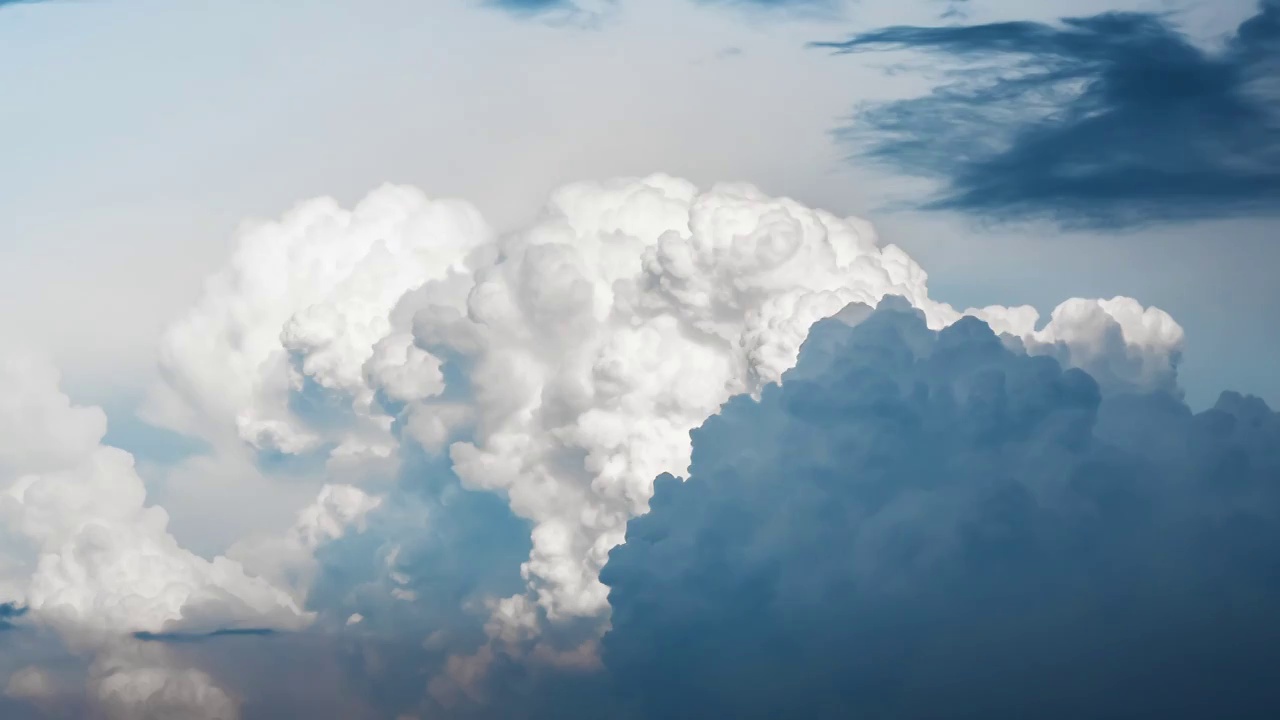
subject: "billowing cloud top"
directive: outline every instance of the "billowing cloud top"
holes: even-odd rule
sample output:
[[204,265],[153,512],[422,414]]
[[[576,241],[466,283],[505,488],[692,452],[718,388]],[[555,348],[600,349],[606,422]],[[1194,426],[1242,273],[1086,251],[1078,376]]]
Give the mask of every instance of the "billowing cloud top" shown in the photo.
[[4,520],[6,566],[0,578],[0,600],[29,609],[32,618],[77,639],[98,642],[102,635],[237,627],[246,622],[258,626],[295,627],[306,620],[302,612],[287,596],[264,582],[248,577],[239,565],[223,558],[208,562],[179,547],[168,531],[165,511],[145,504],[145,490],[128,453],[99,443],[106,429],[105,416],[99,408],[76,407],[58,390],[56,372],[33,356],[8,354],[0,359],[0,487],[0,515]]

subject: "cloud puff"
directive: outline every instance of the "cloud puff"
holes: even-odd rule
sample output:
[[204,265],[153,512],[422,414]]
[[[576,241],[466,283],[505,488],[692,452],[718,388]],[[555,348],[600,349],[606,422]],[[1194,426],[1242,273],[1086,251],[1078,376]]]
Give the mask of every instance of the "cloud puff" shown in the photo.
[[1280,653],[1271,610],[1280,599],[1280,417],[1259,400],[1226,392],[1213,409],[1196,415],[1167,391],[1105,394],[1087,373],[1008,347],[984,323],[969,317],[937,332],[904,302],[886,301],[875,313],[855,309],[814,326],[796,367],[757,401],[739,396],[694,433],[689,480],[660,479],[647,515],[630,521],[625,544],[614,550],[603,572],[614,614],[602,657],[638,717],[1172,717],[1269,717],[1280,696],[1268,676]]
[[89,670],[88,692],[95,716],[113,720],[237,720],[241,717],[241,701],[217,685],[212,677],[200,670],[185,667],[163,647],[140,643],[133,643],[115,647],[97,657]]
[[[391,311],[404,292],[460,267],[469,252],[489,241],[491,232],[472,205],[455,201],[430,199],[416,189],[390,185],[377,190],[350,212],[325,197],[301,204],[278,221],[245,227],[230,267],[208,281],[203,300],[166,333],[161,346],[160,369],[166,381],[156,386],[146,409],[147,418],[160,425],[218,443],[240,439],[262,452],[292,454],[332,447],[338,455],[384,457],[390,453],[390,417],[369,415],[374,398],[363,377],[364,366],[388,331]],[[345,407],[333,405],[335,396],[347,403]]]
[[861,155],[877,159],[909,173],[943,180],[942,191],[925,207],[966,211],[997,219],[1047,218],[1068,225],[1111,227],[1159,222],[1275,212],[1280,191],[1280,89],[1274,79],[1280,71],[1280,1],[1262,0],[1257,14],[1240,25],[1221,49],[1209,50],[1195,45],[1160,14],[1115,13],[1065,19],[1058,26],[1024,21],[945,27],[892,27],[856,35],[847,41],[816,44],[843,53],[908,48],[946,56],[962,62],[930,95],[863,108],[843,135]]
[[294,525],[282,536],[264,535],[239,541],[227,551],[228,557],[238,561],[253,575],[271,581],[276,587],[288,589],[298,605],[304,605],[319,568],[315,554],[321,547],[343,537],[351,530],[360,531],[364,529],[366,517],[381,505],[383,498],[371,496],[358,488],[346,485],[325,485],[314,502],[301,510]]

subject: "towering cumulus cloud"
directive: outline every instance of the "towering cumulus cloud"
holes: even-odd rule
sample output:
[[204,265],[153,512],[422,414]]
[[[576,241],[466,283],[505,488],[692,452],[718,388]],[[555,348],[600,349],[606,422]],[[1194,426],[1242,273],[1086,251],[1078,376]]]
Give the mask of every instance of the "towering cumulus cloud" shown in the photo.
[[1225,392],[1214,409],[1196,415],[1167,390],[1102,389],[1087,373],[1010,347],[981,322],[969,317],[936,332],[906,302],[887,300],[873,313],[857,308],[815,325],[795,367],[756,401],[739,396],[695,432],[688,480],[660,479],[648,515],[630,521],[625,544],[614,550],[602,576],[611,589],[613,631],[604,637],[604,662],[639,717],[1112,718],[1271,717],[1280,697],[1269,673],[1280,658],[1280,632],[1271,616],[1280,596],[1280,418],[1259,400]]
[[[622,541],[627,521],[647,510],[654,476],[688,470],[689,433],[733,395],[758,393],[792,366],[812,323],[854,302],[874,304],[887,294],[903,296],[938,330],[964,315],[928,297],[925,272],[897,246],[880,244],[870,225],[764,195],[749,185],[721,185],[704,192],[685,181],[661,175],[641,179],[571,185],[556,192],[533,224],[496,237],[468,204],[431,199],[401,186],[379,189],[348,213],[327,200],[305,203],[279,221],[246,230],[230,267],[215,277],[198,307],[168,333],[151,417],[219,443],[244,443],[269,455],[323,458],[356,471],[398,458],[397,443],[406,438],[450,467],[466,488],[497,493],[532,526],[532,549],[521,570],[528,592],[491,602],[490,636],[503,645],[538,635],[548,622],[568,626],[583,618],[599,629],[608,610],[607,591],[597,578],[610,550]],[[1117,388],[1170,386],[1183,332],[1168,315],[1123,297],[1108,301],[1074,300],[1060,307],[1043,327],[1031,307],[970,309],[1008,334],[1008,341],[1089,369]]]

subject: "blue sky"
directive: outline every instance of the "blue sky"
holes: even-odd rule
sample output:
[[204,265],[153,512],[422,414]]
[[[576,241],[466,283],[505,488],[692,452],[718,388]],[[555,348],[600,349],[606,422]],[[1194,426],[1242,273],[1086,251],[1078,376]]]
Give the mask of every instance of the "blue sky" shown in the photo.
[[[1230,217],[1196,226],[1196,215],[1123,232],[1067,231],[1051,222],[982,227],[990,213],[885,211],[938,198],[925,186],[881,196],[908,179],[869,160],[846,162],[846,156],[895,146],[854,147],[831,136],[858,106],[898,97],[869,122],[912,108],[927,118],[958,113],[969,100],[960,87],[939,98],[919,72],[885,74],[885,66],[962,61],[878,53],[831,57],[805,43],[842,39],[889,24],[941,22],[938,3],[850,6],[835,20],[669,0],[642,7],[602,4],[603,20],[588,27],[545,22],[460,2],[444,3],[424,16],[413,3],[385,0],[365,11],[335,0],[314,4],[305,12],[230,2],[207,9],[128,0],[114,2],[21,4],[4,11],[5,136],[17,139],[0,196],[9,218],[4,282],[12,300],[69,318],[57,323],[36,312],[6,319],[5,331],[54,350],[71,379],[101,400],[116,402],[98,381],[110,378],[123,395],[144,382],[156,333],[195,297],[201,278],[226,254],[232,231],[247,217],[271,217],[301,198],[328,193],[348,202],[386,180],[411,182],[433,193],[468,198],[501,224],[522,221],[551,189],[566,181],[666,171],[707,184],[734,177],[839,213],[867,214],[927,265],[940,296],[956,304],[1028,302],[1046,310],[1071,293],[1128,293],[1172,311],[1193,334],[1213,339],[1188,349],[1185,370],[1192,397],[1207,405],[1220,385],[1246,386],[1273,399],[1280,388],[1262,360],[1275,346],[1254,329],[1277,300],[1258,252],[1266,252],[1275,225],[1265,217],[1266,189],[1256,189],[1250,212],[1212,212]],[[1226,36],[1254,11],[1250,1],[1188,8],[1180,18],[1209,57],[1221,57]],[[965,21],[1051,21],[1060,13],[1045,5],[1031,18],[1012,5],[970,3]],[[895,161],[940,178],[964,168],[921,168],[905,145]],[[1109,7],[1100,2],[1068,9],[1080,17]],[[963,143],[964,122],[936,142]],[[88,336],[96,349],[92,362],[75,346]],[[951,271],[976,253],[982,267]],[[1136,3],[1124,10],[1164,8]]]
[[[776,424],[807,423],[790,390],[714,420],[719,403],[759,387],[793,362],[808,325],[792,326],[889,286],[925,311],[935,335],[898,318],[914,352],[948,343],[994,349],[934,303],[958,309],[1029,305],[1039,311],[1041,334],[1023,330],[1019,347],[982,357],[1008,379],[1031,373],[1013,400],[1076,402],[1046,387],[1116,371],[1148,405],[1088,394],[1086,431],[1095,443],[1063,466],[1102,469],[1172,515],[1148,515],[1123,547],[1138,556],[1161,521],[1181,518],[1164,504],[1247,503],[1144,484],[1182,455],[1190,487],[1220,471],[1251,487],[1273,464],[1274,415],[1252,399],[1280,408],[1280,5],[1274,0],[318,0],[307,3],[175,3],[167,0],[0,0],[0,360],[30,348],[58,373],[24,360],[0,366],[0,641],[43,660],[0,664],[0,715],[19,705],[98,702],[102,668],[193,667],[176,685],[190,690],[204,682],[249,697],[243,717],[263,717],[289,706],[240,665],[247,647],[260,659],[306,657],[349,716],[480,716],[520,703],[530,717],[562,713],[565,693],[615,702],[591,664],[614,657],[630,674],[616,689],[675,682],[644,638],[683,632],[681,622],[720,624],[692,608],[716,607],[766,633],[778,618],[752,605],[734,606],[725,589],[784,583],[773,567],[736,564],[722,587],[648,570],[660,549],[607,550],[629,532],[667,534],[688,546],[684,573],[706,576],[725,537],[797,557],[809,542],[802,527],[746,530],[739,523],[785,488],[768,483],[802,466],[819,487],[832,473],[770,446]],[[186,600],[143,604],[154,612],[128,627],[160,640],[142,648],[80,642],[100,616],[86,609],[75,623],[39,606],[37,555],[77,546],[44,517],[78,518],[100,503],[106,522],[149,528],[196,589]],[[954,366],[864,369],[864,385],[825,380],[833,397],[885,392],[884,413],[911,413],[928,431],[910,436],[919,455],[980,420],[932,396],[928,403],[883,388],[914,383],[965,395],[989,380],[955,347]],[[948,446],[910,466],[911,446],[891,458],[858,457],[869,469],[979,477],[1006,461],[1040,479],[1023,443],[1063,441],[1055,418],[1032,414],[1036,433],[1001,441],[1000,452]],[[736,462],[716,434],[734,422],[779,463],[761,467],[757,489],[735,499],[719,480],[659,497],[693,498],[637,523],[654,477],[682,472],[732,477]],[[1121,319],[1069,317],[1047,329],[1050,312],[1067,298],[1130,297],[1163,310],[1185,330],[1185,343],[1160,332],[1149,314],[1139,336],[1121,336]],[[268,590],[200,562],[242,566],[316,614],[308,631],[243,616]],[[56,512],[5,504],[31,473],[81,484],[39,501],[71,503]],[[635,623],[603,640],[597,580],[613,576]],[[870,526],[894,521],[917,533],[931,520],[925,511],[876,518],[875,499],[836,497]],[[1199,583],[1240,538],[1217,537],[1176,582]],[[951,502],[985,519],[980,481],[921,502]],[[1041,521],[1069,534],[1080,518],[1060,506],[991,523]],[[664,616],[644,592],[624,589],[667,584],[689,616]],[[837,267],[846,236],[876,237],[863,267]],[[57,391],[106,412],[106,434],[97,439]],[[645,235],[672,224],[693,239],[683,250]],[[902,350],[884,337],[852,343],[879,360]],[[1258,534],[1272,532],[1270,491],[1257,490]],[[704,687],[750,682],[752,669],[729,667]],[[217,632],[208,642],[168,644],[191,624]],[[1177,365],[1177,387],[1153,386],[1145,372]],[[863,406],[829,418],[832,428],[868,423]],[[789,241],[809,265],[757,268],[786,255]],[[997,595],[1039,578],[1024,563]],[[1049,534],[1037,551],[1065,553],[1070,538]],[[618,251],[593,244],[602,236],[642,238]],[[1274,590],[1243,566],[1230,582]],[[138,501],[138,518],[92,494]],[[1061,360],[1067,380],[1026,369]],[[826,565],[799,579],[822,586],[836,571]],[[123,540],[113,545],[125,570],[137,556]],[[931,616],[960,626],[971,607]],[[670,716],[671,708],[637,704],[639,716]],[[1151,437],[1126,435],[1118,425],[1154,427]],[[875,605],[885,624],[914,620]],[[928,276],[902,269],[901,248]],[[1097,557],[1078,558],[1081,572],[1100,571]],[[115,592],[107,579],[77,597]],[[896,488],[904,508],[921,488]],[[163,628],[146,622],[179,605]]]

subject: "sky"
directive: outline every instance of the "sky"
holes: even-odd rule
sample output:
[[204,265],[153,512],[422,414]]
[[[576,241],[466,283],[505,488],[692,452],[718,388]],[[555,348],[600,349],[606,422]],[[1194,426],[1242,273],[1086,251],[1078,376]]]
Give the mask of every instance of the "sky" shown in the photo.
[[1074,716],[1261,717],[1277,700],[1254,675],[1275,659],[1261,607],[1276,596],[1275,555],[1280,284],[1280,5],[1273,0],[858,0],[317,0],[307,3],[0,0],[0,448],[0,709],[6,717],[210,718],[313,717],[937,717],[942,707],[987,717]]

